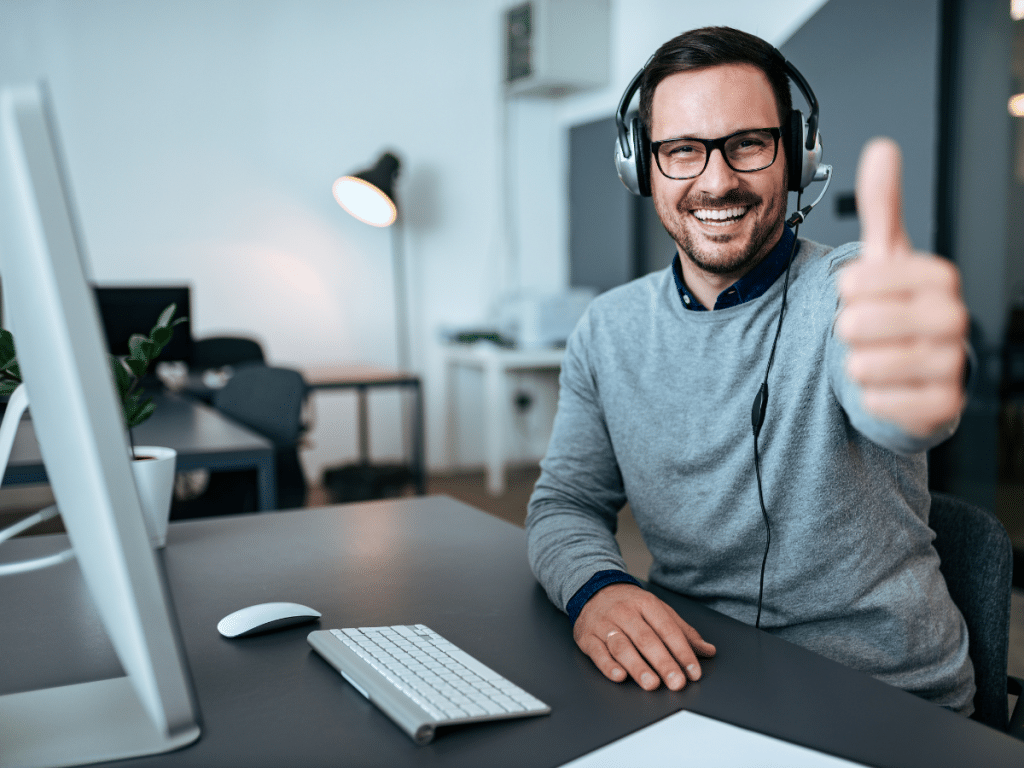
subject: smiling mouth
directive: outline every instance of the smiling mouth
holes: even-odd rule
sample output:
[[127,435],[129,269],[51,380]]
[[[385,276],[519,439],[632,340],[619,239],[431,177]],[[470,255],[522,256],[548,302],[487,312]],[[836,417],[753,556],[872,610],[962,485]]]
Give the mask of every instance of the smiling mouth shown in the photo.
[[691,214],[701,222],[715,226],[724,226],[735,222],[743,218],[752,206],[742,206],[722,209],[695,209],[691,210]]

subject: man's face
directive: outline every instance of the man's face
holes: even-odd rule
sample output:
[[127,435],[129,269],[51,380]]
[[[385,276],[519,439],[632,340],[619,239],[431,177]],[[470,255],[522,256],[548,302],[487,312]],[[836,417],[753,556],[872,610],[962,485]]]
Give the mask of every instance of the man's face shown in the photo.
[[[760,261],[781,237],[787,198],[784,151],[781,145],[774,163],[761,171],[742,173],[730,169],[719,150],[712,151],[706,170],[694,179],[674,180],[665,177],[651,157],[651,182],[654,205],[662,223],[678,245],[681,254],[704,272],[738,279]],[[748,129],[780,127],[774,95],[766,76],[756,67],[745,64],[730,64],[671,75],[660,82],[655,91],[652,106],[651,141],[682,137],[713,139]]]

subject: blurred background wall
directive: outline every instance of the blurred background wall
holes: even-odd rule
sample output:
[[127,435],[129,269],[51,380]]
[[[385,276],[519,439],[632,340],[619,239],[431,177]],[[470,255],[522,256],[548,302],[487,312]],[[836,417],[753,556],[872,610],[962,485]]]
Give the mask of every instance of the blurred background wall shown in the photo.
[[[425,380],[429,464],[436,470],[480,455],[471,433],[456,452],[445,423],[440,327],[478,326],[492,317],[499,299],[519,290],[560,291],[568,285],[567,140],[569,126],[595,115],[610,115],[625,84],[658,44],[686,28],[712,23],[736,25],[781,44],[823,0],[742,1],[718,5],[660,0],[612,0],[609,85],[564,99],[504,99],[502,11],[507,0],[380,0],[371,4],[354,0],[21,0],[0,3],[0,80],[9,83],[46,77],[50,84],[94,278],[106,283],[192,283],[194,333],[248,332],[261,340],[272,363],[303,366],[326,362],[395,363],[389,236],[346,216],[329,194],[335,177],[368,166],[384,148],[393,148],[403,159],[399,193],[403,211],[412,325],[412,363]],[[318,394],[316,427],[303,457],[310,479],[324,466],[356,455],[355,406],[351,396]],[[377,455],[397,455],[401,449],[398,402],[384,395],[373,402],[372,442]],[[542,452],[546,435],[542,427],[536,439],[519,440],[526,455]],[[549,412],[555,395],[549,381],[537,392]]]

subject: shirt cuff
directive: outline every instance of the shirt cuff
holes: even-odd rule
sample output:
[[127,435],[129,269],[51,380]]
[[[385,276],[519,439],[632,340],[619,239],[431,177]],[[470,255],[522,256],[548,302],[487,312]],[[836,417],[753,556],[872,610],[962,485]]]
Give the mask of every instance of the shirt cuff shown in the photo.
[[566,609],[570,622],[574,625],[583,607],[589,599],[601,589],[613,583],[628,583],[641,586],[638,580],[623,571],[615,570],[605,570],[596,573],[577,591],[567,604]]

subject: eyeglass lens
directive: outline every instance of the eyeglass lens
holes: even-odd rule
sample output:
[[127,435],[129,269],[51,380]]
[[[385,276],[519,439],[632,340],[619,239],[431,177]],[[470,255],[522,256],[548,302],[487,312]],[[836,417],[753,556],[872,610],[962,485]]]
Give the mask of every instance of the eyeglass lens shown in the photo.
[[[752,130],[728,137],[722,146],[725,159],[729,166],[737,171],[746,172],[760,170],[769,166],[774,162],[778,143],[770,131]],[[663,143],[658,148],[657,159],[660,170],[668,177],[679,179],[689,178],[699,175],[708,163],[708,150],[705,144],[700,141],[692,139],[680,139]]]

